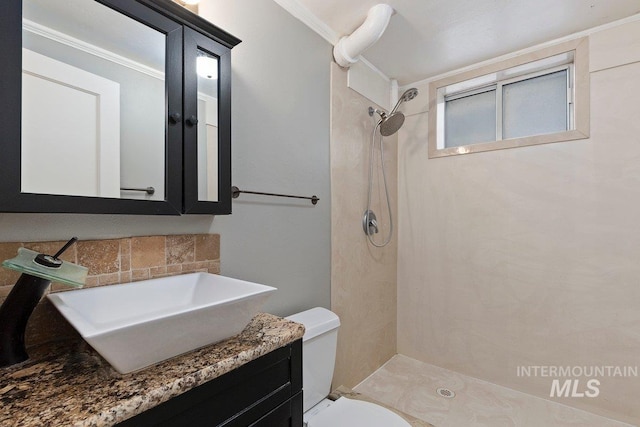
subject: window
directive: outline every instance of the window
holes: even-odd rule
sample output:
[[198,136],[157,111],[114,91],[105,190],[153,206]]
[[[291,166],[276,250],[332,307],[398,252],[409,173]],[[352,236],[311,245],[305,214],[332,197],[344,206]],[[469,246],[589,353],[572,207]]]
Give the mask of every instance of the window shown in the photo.
[[434,82],[430,84],[429,137],[429,158],[587,138],[589,131],[589,119],[587,38],[571,41]]

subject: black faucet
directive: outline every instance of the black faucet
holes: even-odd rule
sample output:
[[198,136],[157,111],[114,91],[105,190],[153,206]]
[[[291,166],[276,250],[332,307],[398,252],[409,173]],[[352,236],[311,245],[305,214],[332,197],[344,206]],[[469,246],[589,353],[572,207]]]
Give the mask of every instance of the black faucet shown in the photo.
[[[0,367],[8,366],[22,362],[29,358],[25,347],[25,334],[26,326],[30,316],[51,283],[50,279],[27,273],[23,273],[14,286],[0,308]],[[74,236],[54,255],[38,254],[33,261],[37,264],[52,269],[59,269],[63,263],[58,257],[78,239]]]

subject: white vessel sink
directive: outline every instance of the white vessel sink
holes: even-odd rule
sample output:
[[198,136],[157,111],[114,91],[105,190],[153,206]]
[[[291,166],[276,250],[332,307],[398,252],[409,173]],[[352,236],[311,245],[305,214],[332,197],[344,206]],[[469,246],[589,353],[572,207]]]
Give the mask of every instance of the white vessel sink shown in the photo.
[[277,288],[207,273],[194,273],[131,283],[49,294],[48,298],[91,346],[96,350],[120,373],[128,373],[175,356],[225,339],[240,333],[258,311],[267,298]]

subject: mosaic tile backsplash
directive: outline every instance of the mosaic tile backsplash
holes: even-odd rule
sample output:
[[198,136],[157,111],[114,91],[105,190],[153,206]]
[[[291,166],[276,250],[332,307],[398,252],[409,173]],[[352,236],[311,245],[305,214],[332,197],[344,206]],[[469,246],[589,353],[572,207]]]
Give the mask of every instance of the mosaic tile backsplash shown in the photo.
[[[102,286],[195,272],[207,272],[216,274],[220,273],[220,236],[216,234],[198,234],[192,235],[149,236],[102,240],[79,241],[60,256],[63,260],[87,267],[89,271],[85,287]],[[76,333],[47,300],[43,299],[32,315],[28,325],[26,339],[28,347],[63,339]],[[0,261],[15,257],[20,246],[46,254],[55,254],[67,241],[54,242],[18,242],[0,243]],[[2,303],[19,277],[20,273],[0,267],[0,303]],[[72,288],[53,282],[49,292],[68,290]]]

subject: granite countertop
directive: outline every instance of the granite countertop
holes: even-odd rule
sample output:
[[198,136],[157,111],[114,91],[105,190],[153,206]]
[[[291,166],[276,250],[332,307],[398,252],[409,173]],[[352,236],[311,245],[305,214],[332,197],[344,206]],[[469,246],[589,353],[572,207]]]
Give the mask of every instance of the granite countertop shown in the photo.
[[273,315],[261,313],[255,316],[242,333],[229,339],[168,360],[139,371],[127,374],[119,374],[84,341],[73,342],[53,355],[6,368],[0,368],[0,425],[13,427],[48,426],[110,426],[134,416],[193,388],[222,375],[276,349],[286,345],[302,337],[304,333],[304,326]]

